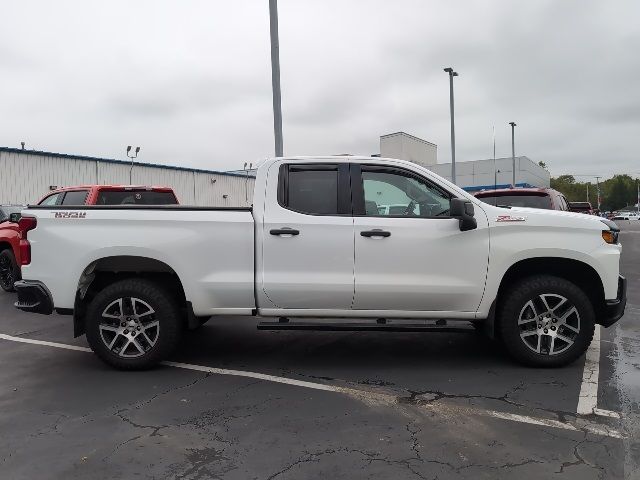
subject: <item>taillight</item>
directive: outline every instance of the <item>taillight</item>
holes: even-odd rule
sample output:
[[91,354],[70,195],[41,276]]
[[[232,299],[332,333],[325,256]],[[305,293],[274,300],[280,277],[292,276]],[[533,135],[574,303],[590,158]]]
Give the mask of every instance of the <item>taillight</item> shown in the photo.
[[34,217],[30,217],[22,216],[18,224],[20,233],[19,250],[20,248],[20,262],[22,266],[30,264],[31,260],[31,247],[27,237],[29,231],[35,229],[37,225],[37,219]]

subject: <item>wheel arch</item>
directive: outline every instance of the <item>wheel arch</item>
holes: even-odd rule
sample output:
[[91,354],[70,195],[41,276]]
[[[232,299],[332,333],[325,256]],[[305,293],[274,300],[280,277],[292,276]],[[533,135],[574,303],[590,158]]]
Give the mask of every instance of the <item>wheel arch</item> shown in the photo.
[[545,274],[560,277],[575,284],[587,294],[594,308],[597,319],[605,306],[604,287],[600,276],[593,267],[579,260],[554,257],[536,257],[521,260],[513,264],[505,273],[501,280],[496,299],[498,307],[507,288],[520,280],[534,275]]
[[173,295],[176,302],[184,313],[185,322],[190,326],[194,323],[191,305],[186,299],[185,289],[178,275],[173,268],[164,262],[150,257],[125,255],[115,255],[104,257],[93,261],[84,269],[78,281],[74,304],[74,338],[85,333],[85,317],[88,305],[98,292],[114,282],[129,278],[145,278],[153,281],[163,287],[165,291]]

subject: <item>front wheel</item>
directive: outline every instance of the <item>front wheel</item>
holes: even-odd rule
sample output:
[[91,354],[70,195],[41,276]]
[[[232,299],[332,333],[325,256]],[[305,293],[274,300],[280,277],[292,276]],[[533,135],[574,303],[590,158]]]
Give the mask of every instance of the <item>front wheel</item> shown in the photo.
[[11,292],[15,291],[14,285],[17,280],[20,280],[20,270],[17,265],[15,257],[12,251],[8,249],[0,251],[0,288],[7,292]]
[[527,365],[539,367],[557,367],[566,365],[574,361],[586,351],[593,337],[595,325],[595,315],[593,307],[587,296],[578,286],[564,279],[548,275],[536,275],[523,280],[510,289],[502,300],[499,312],[499,334],[508,353],[518,361]]
[[106,363],[116,368],[126,370],[137,370],[150,368],[168,357],[178,344],[182,330],[182,324],[177,306],[170,295],[153,282],[140,279],[128,279],[111,284],[95,296],[88,308],[86,318],[86,332],[87,340],[94,353]]

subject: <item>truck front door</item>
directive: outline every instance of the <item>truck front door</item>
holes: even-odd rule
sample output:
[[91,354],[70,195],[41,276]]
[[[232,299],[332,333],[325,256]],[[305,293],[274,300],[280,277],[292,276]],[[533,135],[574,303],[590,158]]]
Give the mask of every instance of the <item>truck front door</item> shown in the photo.
[[414,172],[402,168],[353,164],[352,185],[354,199],[355,255],[355,287],[354,310],[381,310],[447,312],[475,312],[481,301],[486,280],[489,250],[487,220],[476,207],[477,229],[461,232],[457,219],[449,217],[450,193]]
[[258,284],[275,308],[297,309],[345,310],[351,308],[354,292],[354,230],[351,209],[349,167],[347,163],[336,163],[300,164],[279,162],[272,165],[268,173],[268,183],[278,181],[277,193],[272,188],[266,199],[270,208],[265,209],[262,237],[262,279],[258,278]]

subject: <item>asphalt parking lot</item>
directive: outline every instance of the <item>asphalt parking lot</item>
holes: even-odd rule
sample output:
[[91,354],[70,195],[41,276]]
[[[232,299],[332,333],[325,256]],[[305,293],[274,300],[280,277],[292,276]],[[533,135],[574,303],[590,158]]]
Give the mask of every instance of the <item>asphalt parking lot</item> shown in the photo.
[[442,333],[436,334],[357,332],[257,332],[255,319],[226,318],[213,320],[197,331],[189,332],[172,362],[152,371],[124,373],[108,368],[87,351],[84,337],[73,340],[70,317],[29,315],[13,309],[14,295],[0,294],[0,477],[4,479],[89,478],[271,479],[330,478],[550,478],[585,479],[640,478],[640,326],[640,222],[622,222],[623,272],[629,280],[627,315],[615,326],[603,330],[585,358],[566,368],[550,370],[524,368],[510,361],[495,343],[477,334]]

